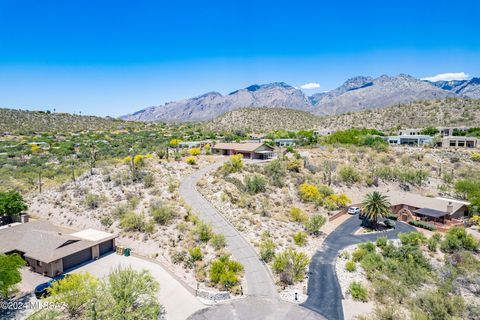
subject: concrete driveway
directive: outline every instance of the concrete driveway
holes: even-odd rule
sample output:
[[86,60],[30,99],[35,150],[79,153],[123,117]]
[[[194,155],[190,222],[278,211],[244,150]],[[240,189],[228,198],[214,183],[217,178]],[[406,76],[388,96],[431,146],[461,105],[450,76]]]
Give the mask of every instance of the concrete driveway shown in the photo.
[[125,268],[130,267],[135,270],[148,270],[154,278],[159,282],[160,286],[159,301],[165,307],[166,313],[166,319],[181,320],[188,318],[192,314],[206,307],[194,296],[192,292],[159,265],[153,262],[132,256],[128,257],[122,256],[112,253],[97,260],[82,266],[69,273],[88,272],[100,278],[107,276],[113,270],[119,267]]

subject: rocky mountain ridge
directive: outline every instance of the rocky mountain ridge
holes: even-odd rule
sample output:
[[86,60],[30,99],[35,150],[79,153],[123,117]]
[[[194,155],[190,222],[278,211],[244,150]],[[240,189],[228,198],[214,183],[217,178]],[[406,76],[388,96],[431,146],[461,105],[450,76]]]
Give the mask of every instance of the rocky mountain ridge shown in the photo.
[[154,122],[172,122],[205,121],[213,119],[227,112],[240,108],[287,108],[310,112],[316,115],[326,116],[368,109],[374,109],[387,107],[402,103],[418,101],[442,99],[450,97],[458,97],[480,99],[480,78],[474,78],[470,80],[429,82],[404,74],[394,76],[383,75],[376,78],[365,76],[360,76],[349,79],[339,87],[328,92],[319,93],[308,96],[301,90],[282,82],[277,82],[259,85],[255,84],[232,92],[226,95],[213,91],[193,98],[170,102],[160,106],[153,106],[120,118],[127,120]]

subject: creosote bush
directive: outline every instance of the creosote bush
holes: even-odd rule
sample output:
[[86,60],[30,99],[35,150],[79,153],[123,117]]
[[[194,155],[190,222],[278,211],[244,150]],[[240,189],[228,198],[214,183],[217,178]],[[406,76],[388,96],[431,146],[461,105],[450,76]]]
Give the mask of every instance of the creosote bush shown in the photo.
[[305,276],[306,270],[310,260],[306,254],[302,252],[299,252],[291,248],[289,248],[275,256],[272,267],[274,272],[278,274],[282,282],[289,285],[302,280]]
[[326,219],[325,216],[318,214],[311,216],[310,218],[305,224],[305,228],[309,234],[318,235],[320,232],[321,227],[326,223]]
[[290,218],[291,220],[296,222],[305,223],[308,219],[308,215],[305,213],[299,208],[295,208],[297,207],[290,209]]
[[210,280],[213,284],[217,285],[222,289],[226,289],[228,290],[239,283],[239,279],[244,269],[242,265],[237,261],[231,260],[229,256],[222,256],[211,263],[209,271],[210,276]]
[[260,243],[259,248],[261,259],[267,263],[271,261],[275,255],[276,244],[270,239],[265,239]]
[[242,170],[244,164],[243,161],[243,156],[240,154],[236,154],[238,155],[233,155],[224,163],[222,167],[222,171],[228,174],[238,172]]
[[368,291],[361,283],[357,282],[352,282],[349,286],[349,292],[354,300],[365,302],[369,301],[368,300]]
[[245,188],[247,192],[253,195],[258,193],[265,192],[266,188],[266,182],[264,178],[262,176],[258,175],[251,175],[253,176],[249,176],[245,177],[244,184],[245,182]]

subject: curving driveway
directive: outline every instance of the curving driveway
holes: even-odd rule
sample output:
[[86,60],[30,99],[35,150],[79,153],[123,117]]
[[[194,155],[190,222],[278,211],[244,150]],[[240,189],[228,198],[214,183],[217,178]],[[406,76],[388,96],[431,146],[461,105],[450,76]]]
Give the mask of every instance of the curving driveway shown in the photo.
[[204,175],[220,167],[223,162],[217,162],[200,169],[182,180],[178,191],[185,201],[199,216],[203,220],[211,224],[214,231],[225,235],[228,248],[234,257],[245,266],[246,291],[247,297],[243,299],[237,299],[225,304],[221,304],[199,311],[191,316],[190,319],[233,319],[294,319],[319,320],[324,318],[316,312],[292,303],[280,300],[270,273],[253,248],[240,234],[222,215],[218,210],[197,191],[196,186],[197,181]]
[[341,250],[348,246],[367,241],[375,241],[377,238],[385,236],[390,239],[398,238],[399,233],[415,231],[415,228],[407,224],[398,221],[395,229],[385,232],[369,234],[357,235],[352,234],[361,226],[361,221],[357,216],[353,216],[344,222],[327,237],[324,242],[321,249],[312,257],[309,268],[308,291],[308,298],[306,302],[302,304],[304,307],[317,312],[329,319],[340,320],[344,318],[342,303],[343,296],[338,281],[335,269],[335,260]]

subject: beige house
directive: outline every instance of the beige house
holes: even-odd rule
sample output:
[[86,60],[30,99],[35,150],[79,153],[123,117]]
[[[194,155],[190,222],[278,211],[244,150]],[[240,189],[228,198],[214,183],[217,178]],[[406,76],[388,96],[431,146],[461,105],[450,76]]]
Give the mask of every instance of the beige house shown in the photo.
[[244,158],[251,159],[258,159],[263,160],[270,159],[274,157],[274,147],[261,143],[216,143],[212,148],[212,153],[219,155],[229,155],[242,154]]
[[443,138],[441,143],[442,147],[450,147],[469,148],[477,148],[479,145],[478,139],[474,137],[456,136],[449,136]]
[[423,220],[442,223],[448,223],[469,215],[468,207],[471,203],[451,199],[441,198],[434,198],[422,196],[417,194],[409,193],[389,192],[387,195],[391,204],[391,211],[398,216],[401,221],[419,220]]
[[0,253],[18,253],[24,258],[33,271],[52,277],[89,261],[96,259],[105,254],[113,251],[115,247],[115,241],[116,235],[105,232],[92,229],[87,229],[82,231],[76,232],[72,230],[56,226],[47,221],[33,221],[24,223],[16,223],[0,227]]

